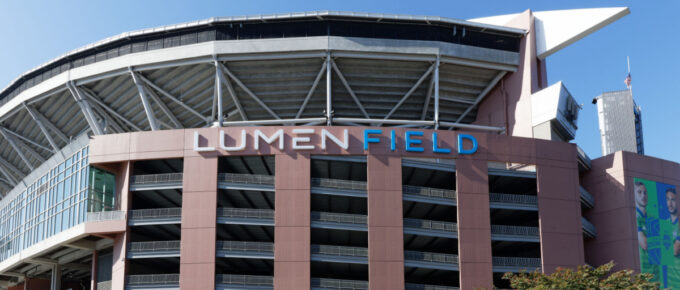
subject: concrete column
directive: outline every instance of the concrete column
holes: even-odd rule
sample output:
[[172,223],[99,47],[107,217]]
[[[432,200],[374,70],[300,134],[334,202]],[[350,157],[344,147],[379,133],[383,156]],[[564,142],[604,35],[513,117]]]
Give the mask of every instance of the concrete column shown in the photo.
[[274,289],[310,289],[311,276],[310,261],[311,242],[310,229],[310,212],[311,208],[310,187],[310,156],[306,154],[290,153],[292,154],[279,154],[275,156],[275,251],[274,274]]
[[537,164],[538,202],[541,252],[543,273],[553,273],[556,267],[564,267],[575,268],[580,265],[584,264],[584,252],[580,200],[578,169],[575,160],[571,168]]
[[458,159],[456,163],[456,172],[458,229],[460,285],[460,289],[493,288],[493,279],[491,241],[490,212],[487,162],[482,160]]
[[50,289],[53,290],[61,290],[61,268],[59,264],[56,264],[52,266],[50,284]]
[[[127,227],[126,232],[116,235],[114,239],[112,262],[112,290],[124,290],[127,271],[126,249],[130,234],[129,231],[129,227]],[[129,197],[129,180],[133,165],[131,161],[121,162],[116,171],[117,199],[119,209],[125,213],[130,207],[131,200]]]
[[369,284],[369,289],[404,289],[404,247],[403,226],[401,158],[383,155],[367,155],[368,221]]
[[92,254],[91,269],[91,285],[90,289],[93,290],[97,290],[97,278],[98,258],[98,253],[95,249]]
[[209,157],[199,156],[195,157],[185,157],[184,163],[181,234],[180,289],[215,289],[216,224],[218,158],[213,156]]

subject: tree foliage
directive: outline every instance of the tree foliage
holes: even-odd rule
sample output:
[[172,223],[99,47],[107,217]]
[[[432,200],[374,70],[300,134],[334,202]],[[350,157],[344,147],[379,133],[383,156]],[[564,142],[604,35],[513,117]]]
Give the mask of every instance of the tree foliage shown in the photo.
[[650,282],[654,275],[647,273],[636,274],[631,270],[623,270],[609,274],[614,266],[613,261],[596,268],[586,265],[578,267],[576,271],[569,268],[557,268],[555,272],[549,275],[537,272],[506,273],[502,278],[510,281],[510,286],[515,289],[659,289],[659,283],[655,282]]

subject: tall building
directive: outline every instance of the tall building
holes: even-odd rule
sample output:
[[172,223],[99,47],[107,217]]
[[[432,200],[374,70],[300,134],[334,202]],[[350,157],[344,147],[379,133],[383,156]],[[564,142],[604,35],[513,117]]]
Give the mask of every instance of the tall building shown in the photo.
[[[653,272],[645,253],[668,253],[648,226],[634,223],[637,208],[647,209],[635,196],[650,195],[647,220],[661,219],[658,196],[673,197],[665,185],[680,184],[680,164],[621,151],[592,161],[570,141],[576,133],[579,105],[562,82],[548,85],[545,59],[564,47],[629,13],[627,7],[518,13],[468,21],[452,18],[328,11],[218,18],[125,33],[79,48],[20,76],[0,93],[0,289],[462,289],[509,287],[502,273],[526,270],[552,272],[557,268],[617,261],[619,267]],[[653,240],[638,254],[638,235]],[[647,190],[641,190],[636,177],[646,178]]]
[[599,122],[602,151],[603,155],[608,155],[618,151],[626,151],[640,154],[644,154],[644,148],[640,107],[636,105],[631,90],[626,89],[618,91],[606,92],[596,98]]

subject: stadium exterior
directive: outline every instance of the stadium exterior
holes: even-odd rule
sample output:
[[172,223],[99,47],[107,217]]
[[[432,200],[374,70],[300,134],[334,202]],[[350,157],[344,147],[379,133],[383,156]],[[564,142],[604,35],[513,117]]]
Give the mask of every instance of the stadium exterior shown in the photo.
[[545,57],[629,13],[627,7],[515,14],[469,21],[432,17],[336,12],[323,12],[220,18],[121,34],[69,53],[18,78],[0,93],[0,188],[0,278],[4,289],[441,289],[507,286],[500,275],[525,269],[552,272],[555,268],[617,261],[618,267],[640,270],[633,192],[634,176],[680,185],[680,164],[621,151],[592,161],[574,143],[578,106],[563,84],[547,84]]

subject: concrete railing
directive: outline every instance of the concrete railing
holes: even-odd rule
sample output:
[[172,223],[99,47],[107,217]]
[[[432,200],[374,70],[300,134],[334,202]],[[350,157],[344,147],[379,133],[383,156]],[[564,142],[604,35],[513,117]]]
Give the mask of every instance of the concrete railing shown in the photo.
[[105,221],[124,220],[126,216],[126,213],[122,211],[102,211],[98,212],[88,212],[87,215],[87,222]]
[[220,284],[234,285],[251,286],[262,286],[264,287],[269,286],[273,286],[273,277],[271,276],[242,275],[222,274],[217,274],[215,283],[219,285]]
[[351,290],[368,289],[368,281],[350,280],[333,279],[321,278],[311,278],[311,287],[313,288],[334,289]]
[[237,208],[217,208],[217,217],[240,218],[265,219],[274,219],[274,210],[266,209],[259,209]]
[[314,221],[327,222],[338,223],[361,224],[367,224],[367,216],[363,215],[355,214],[349,214],[326,212],[311,212],[311,220]]
[[507,203],[521,204],[530,205],[537,205],[537,196],[531,195],[510,194],[496,193],[490,193],[490,202]]
[[429,197],[439,198],[456,199],[456,191],[454,190],[441,189],[424,187],[405,185],[403,185],[403,193],[408,194],[424,196]]
[[182,208],[157,208],[155,209],[146,209],[132,210],[128,211],[128,218],[131,220],[144,220],[148,219],[171,218],[181,218]]
[[493,266],[506,267],[520,267],[533,268],[537,268],[541,267],[541,258],[513,257],[492,257],[492,262]]
[[593,238],[597,236],[597,230],[595,226],[589,221],[584,217],[582,217],[582,225],[584,233],[587,236],[591,238]]
[[274,185],[275,181],[275,176],[271,175],[242,174],[228,173],[218,173],[218,182],[222,182],[244,184],[270,185]]
[[179,280],[180,274],[151,274],[149,275],[127,275],[127,284],[130,285],[179,285]]
[[337,179],[319,178],[311,178],[311,187],[320,187],[329,188],[342,189],[355,190],[366,191],[367,187],[367,183],[364,181],[358,181]]
[[131,176],[130,181],[131,185],[139,185],[158,184],[179,183],[183,183],[183,173],[165,173],[161,174],[137,175]]
[[134,242],[128,243],[128,253],[152,252],[156,252],[179,251],[180,249],[180,240],[173,240],[171,241],[161,241],[139,242]]
[[414,228],[432,230],[440,231],[453,232],[453,233],[457,232],[457,224],[452,222],[437,221],[429,220],[417,219],[403,218],[403,226],[406,228]]
[[427,262],[437,263],[454,264],[458,264],[458,256],[453,254],[435,253],[430,252],[412,251],[404,251],[404,259],[407,260]]
[[274,253],[274,243],[268,242],[255,242],[233,241],[225,241],[219,240],[216,244],[216,250],[245,252]]
[[357,257],[368,257],[368,248],[358,247],[337,246],[325,245],[311,245],[311,254],[317,254],[334,256]]
[[595,202],[594,198],[586,189],[581,186],[580,187],[580,196],[581,200],[587,207],[591,208],[593,207]]
[[539,237],[539,227],[520,226],[498,225],[491,225],[491,234],[506,235],[526,236],[531,237]]

